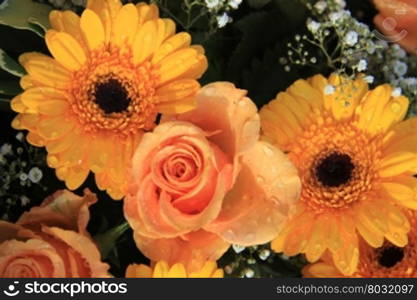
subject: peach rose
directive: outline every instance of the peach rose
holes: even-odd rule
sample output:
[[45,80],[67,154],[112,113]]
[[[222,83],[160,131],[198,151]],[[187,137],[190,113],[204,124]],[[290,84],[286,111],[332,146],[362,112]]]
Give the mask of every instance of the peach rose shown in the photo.
[[379,14],[373,19],[379,31],[384,34],[386,38],[401,45],[404,49],[410,53],[416,54],[417,46],[417,0],[374,0],[375,5],[379,11]]
[[109,277],[108,272],[109,266],[101,261],[99,251],[86,231],[86,227],[89,217],[88,207],[97,201],[95,195],[87,191],[83,197],[79,197],[68,191],[64,190],[57,192],[45,200],[40,207],[34,207],[28,212],[23,214],[16,224],[0,221],[0,278],[9,277],[17,278],[28,277],[32,278],[37,277]]
[[260,122],[256,106],[246,95],[246,91],[237,89],[230,83],[214,83],[202,88],[197,97],[197,108],[193,111],[170,118],[163,116],[161,124],[152,132],[145,134],[133,157],[129,188],[124,204],[125,215],[134,231],[134,238],[139,249],[153,261],[163,260],[170,264],[179,262],[185,264],[190,271],[197,270],[207,260],[215,261],[227,250],[231,243],[247,246],[269,242],[278,234],[291,206],[298,198],[300,190],[300,182],[296,170],[284,154],[266,142],[259,141]]

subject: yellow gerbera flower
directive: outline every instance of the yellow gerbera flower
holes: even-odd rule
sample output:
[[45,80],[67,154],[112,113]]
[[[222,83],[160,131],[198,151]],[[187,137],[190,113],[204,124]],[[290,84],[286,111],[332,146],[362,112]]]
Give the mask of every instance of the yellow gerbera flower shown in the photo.
[[[362,241],[360,243],[360,256],[357,271],[348,277],[369,278],[417,278],[417,212],[408,211],[406,214],[410,222],[412,228],[408,235],[409,243],[404,247],[398,247],[387,241],[385,241],[382,247],[376,248],[371,247]],[[304,277],[346,277],[338,271],[329,257],[326,254],[321,261],[307,266],[303,269]]]
[[122,5],[119,0],[89,0],[86,8],[80,17],[70,11],[53,11],[50,15],[51,30],[46,33],[46,45],[54,58],[38,53],[25,53],[19,59],[28,74],[21,79],[21,86],[25,91],[12,100],[12,108],[19,113],[11,125],[16,129],[28,129],[27,140],[35,146],[46,146],[48,153],[47,161],[49,166],[56,169],[57,178],[65,181],[68,189],[75,189],[84,182],[90,170],[94,172],[98,188],[105,190],[115,199],[123,198],[127,165],[144,132],[153,130],[158,113],[177,113],[192,109],[194,104],[194,96],[200,86],[197,80],[207,68],[207,61],[201,46],[190,46],[191,38],[188,33],[175,33],[175,25],[172,20],[159,18],[158,7],[142,3]]
[[404,247],[407,243],[407,233],[411,226],[403,213],[396,205],[417,209],[417,179],[412,176],[417,173],[417,118],[402,122],[409,104],[408,99],[400,95],[387,84],[370,91],[362,77],[352,80],[333,75],[328,80],[319,74],[308,80],[297,81],[260,111],[264,137],[288,152],[290,158],[297,168],[302,181],[301,197],[295,214],[278,237],[271,245],[274,250],[290,256],[303,252],[310,263],[317,261],[328,248],[336,266],[344,274],[349,275],[355,272],[359,257],[358,234],[373,247],[381,247],[385,238],[398,247]]
[[175,264],[170,267],[165,261],[160,261],[156,263],[154,268],[147,266],[142,264],[138,265],[137,264],[129,265],[126,271],[126,277],[129,278],[223,278],[224,273],[222,269],[218,269],[216,262],[206,262],[200,271],[194,272],[187,272],[183,264],[179,263]]

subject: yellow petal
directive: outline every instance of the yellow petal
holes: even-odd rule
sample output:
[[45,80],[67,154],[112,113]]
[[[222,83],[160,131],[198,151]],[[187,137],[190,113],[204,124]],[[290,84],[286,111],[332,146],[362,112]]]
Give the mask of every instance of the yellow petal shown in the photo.
[[417,210],[417,179],[411,176],[408,178],[404,178],[400,183],[390,182],[386,182],[381,184],[384,194],[388,196],[391,199],[395,200],[399,204],[405,207],[412,209]]
[[78,42],[70,35],[66,33],[62,32],[58,32],[54,30],[50,30],[46,33],[45,38],[48,48],[56,60],[62,65],[69,70],[74,71],[79,70],[86,61],[87,60],[86,55],[84,51]]
[[155,103],[161,103],[165,104],[167,103],[179,101],[190,96],[195,95],[200,88],[200,84],[196,80],[190,79],[181,79],[183,80],[178,80],[167,84],[159,88],[156,92]]
[[45,117],[40,120],[38,125],[37,126],[38,132],[43,138],[51,140],[56,139],[64,135],[74,128],[75,123],[74,125],[73,121],[63,121],[62,117],[60,116],[53,116],[49,117]]
[[80,17],[72,11],[68,10],[64,11],[53,10],[49,15],[50,22],[53,29],[60,31],[65,32],[73,36],[77,41],[82,41],[83,39],[80,27]]
[[90,170],[80,167],[77,166],[69,169],[67,174],[65,180],[66,187],[70,190],[74,190],[81,186],[81,185],[86,179],[88,175],[89,171]]
[[138,30],[134,39],[133,46],[133,62],[136,64],[141,64],[144,60],[148,58],[155,52],[157,44],[156,45],[157,40],[155,38],[157,34],[157,24],[158,24],[157,20],[150,20],[143,24]]
[[138,265],[136,264],[132,264],[127,267],[125,277],[128,278],[152,278],[152,269],[148,266],[142,264]]
[[361,129],[372,134],[374,134],[380,131],[384,128],[382,121],[383,112],[385,107],[389,101],[391,97],[392,89],[389,85],[381,85],[374,89],[370,91],[363,99],[362,103],[358,107],[356,111],[359,117],[358,125],[357,126]]
[[161,61],[160,60],[158,72],[159,77],[158,87],[164,85],[164,84],[181,76],[185,73],[197,63],[198,63],[198,57],[199,55],[197,50],[190,48],[178,50]]
[[168,266],[167,262],[163,261],[158,261],[160,262],[157,262],[154,268],[153,275],[154,278],[162,278],[166,277],[166,273],[167,274],[169,270],[169,266]]
[[[23,54],[19,57],[19,61],[24,67],[30,76],[31,81],[30,85],[27,81],[28,80],[26,76],[23,77],[21,82],[22,88],[26,89],[33,85],[33,81],[38,82],[44,85],[52,87],[60,88],[64,88],[68,86],[70,82],[70,73],[56,61],[50,57],[39,53],[31,52]],[[23,78],[26,78],[24,82]]]
[[189,47],[191,43],[191,37],[188,33],[182,32],[171,37],[164,42],[155,53],[153,59],[152,58],[152,63],[156,64],[162,60],[164,58],[170,54],[180,49]]
[[136,8],[133,4],[129,3],[129,4],[123,6],[120,10],[115,20],[114,29],[114,43],[122,48],[123,48],[124,43],[132,44],[134,38],[137,30],[138,24],[138,12]]
[[148,5],[145,3],[141,2],[136,5],[136,7],[138,11],[139,19],[139,23],[142,24],[150,20],[151,20],[155,19],[159,17],[159,12],[158,7],[154,4]]
[[417,164],[417,154],[408,152],[395,152],[383,158],[380,164],[379,175],[382,177],[391,177],[399,175],[412,170],[413,165]]
[[164,114],[178,114],[187,112],[195,108],[197,104],[196,99],[195,97],[189,97],[178,101],[159,104],[157,107],[159,113]]
[[80,24],[81,30],[84,38],[88,47],[91,51],[99,48],[103,46],[105,39],[105,34],[103,25],[98,15],[93,11],[89,9],[85,9],[81,17]]
[[117,15],[119,11],[122,7],[122,3],[118,0],[89,0],[87,4],[87,8],[93,10],[100,18],[104,28],[105,32],[105,42],[108,43],[112,38],[112,30],[114,27],[114,23]]
[[27,141],[32,145],[39,147],[41,147],[45,146],[45,141],[42,137],[37,134],[33,132],[29,132],[26,137]]
[[184,265],[180,263],[177,263],[172,266],[168,272],[167,276],[165,277],[172,278],[186,278],[187,276],[187,274]]
[[330,226],[334,226],[329,222],[329,220],[326,215],[318,217],[314,224],[309,241],[306,247],[305,253],[306,257],[309,262],[314,262],[318,260],[322,256],[324,252],[327,248],[327,243],[328,233]]

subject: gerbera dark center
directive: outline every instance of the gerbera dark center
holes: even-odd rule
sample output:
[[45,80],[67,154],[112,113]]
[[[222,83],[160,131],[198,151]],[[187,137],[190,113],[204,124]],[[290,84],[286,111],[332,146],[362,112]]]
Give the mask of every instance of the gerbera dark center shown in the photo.
[[131,101],[126,90],[120,82],[116,79],[111,78],[103,82],[97,83],[95,87],[94,94],[95,101],[102,110],[107,114],[115,113],[119,113],[124,111],[128,108]]
[[317,179],[324,185],[330,187],[336,187],[342,185],[346,183],[350,180],[354,166],[349,155],[334,152],[329,155],[321,161],[316,165],[315,172]]
[[384,267],[389,268],[394,266],[402,260],[404,256],[404,252],[403,249],[395,246],[389,246],[381,249],[379,254],[378,261],[379,264]]

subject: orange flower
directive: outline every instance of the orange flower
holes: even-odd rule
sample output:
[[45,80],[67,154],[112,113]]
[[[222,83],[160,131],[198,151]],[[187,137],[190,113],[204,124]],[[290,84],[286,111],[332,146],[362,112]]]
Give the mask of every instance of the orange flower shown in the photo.
[[226,251],[231,243],[246,245],[266,243],[276,236],[286,218],[290,205],[298,199],[300,183],[296,170],[284,154],[267,143],[258,141],[260,125],[256,107],[250,99],[245,97],[246,91],[236,89],[231,83],[214,83],[203,88],[197,95],[197,108],[190,112],[174,117],[163,116],[161,125],[155,128],[154,132],[145,135],[134,156],[129,191],[124,203],[125,216],[133,229],[136,242],[140,250],[153,261],[165,260],[169,264],[180,262],[185,264],[188,270],[195,271],[207,260],[215,261]]
[[[357,271],[349,277],[368,278],[417,278],[417,212],[408,211],[406,214],[409,220],[411,226],[411,230],[408,236],[409,243],[404,247],[398,247],[387,241],[386,240],[382,247],[376,248],[371,247],[362,240],[360,244],[360,256]],[[331,257],[325,255],[319,262],[306,266],[303,270],[305,277],[346,277],[339,272],[332,262]]]
[[165,261],[160,261],[156,263],[154,268],[141,264],[142,265],[132,264],[134,265],[129,265],[126,271],[126,278],[223,278],[224,273],[222,269],[218,269],[215,262],[206,262],[201,269],[196,272],[187,272],[183,264],[179,263],[174,264],[170,267]]
[[413,0],[374,0],[375,5],[380,13],[373,19],[377,27],[385,36],[385,37],[401,45],[407,51],[415,54],[417,49],[417,1]]
[[201,88],[197,80],[207,68],[207,61],[202,46],[191,46],[191,36],[186,32],[175,34],[175,24],[171,19],[160,19],[157,6],[143,3],[122,5],[120,0],[89,0],[81,17],[70,11],[53,11],[50,15],[52,29],[46,33],[45,40],[53,58],[39,53],[25,53],[18,59],[28,73],[20,82],[24,92],[13,99],[10,106],[19,113],[11,125],[16,129],[25,129],[29,131],[27,138],[32,145],[46,148],[48,152],[47,162],[50,167],[55,168],[57,177],[65,182],[68,189],[76,189],[84,182],[91,170],[94,174],[98,187],[108,192],[113,199],[120,199],[124,196],[127,170],[132,156],[144,132],[151,131],[155,125],[158,113],[176,113],[191,110],[195,106],[194,95]]
[[303,252],[311,263],[317,261],[325,251],[329,250],[336,266],[344,274],[349,275],[355,273],[359,258],[358,235],[373,247],[381,247],[385,238],[397,246],[402,247],[407,244],[407,233],[410,229],[410,224],[398,205],[417,210],[416,186],[417,180],[413,175],[417,172],[417,118],[402,121],[407,111],[409,103],[407,98],[398,94],[388,85],[382,85],[370,91],[362,77],[352,80],[335,75],[327,79],[319,74],[307,80],[298,80],[262,109],[260,113],[265,138],[289,153],[289,157],[298,169],[302,183],[301,198],[297,205],[297,213],[271,245],[276,252],[284,252],[288,257]]
[[107,264],[101,262],[100,253],[85,229],[89,218],[88,207],[97,201],[95,195],[87,191],[83,197],[79,197],[65,190],[58,192],[46,199],[41,206],[33,208],[28,212],[23,214],[16,224],[0,221],[0,277],[85,277],[109,277]]

